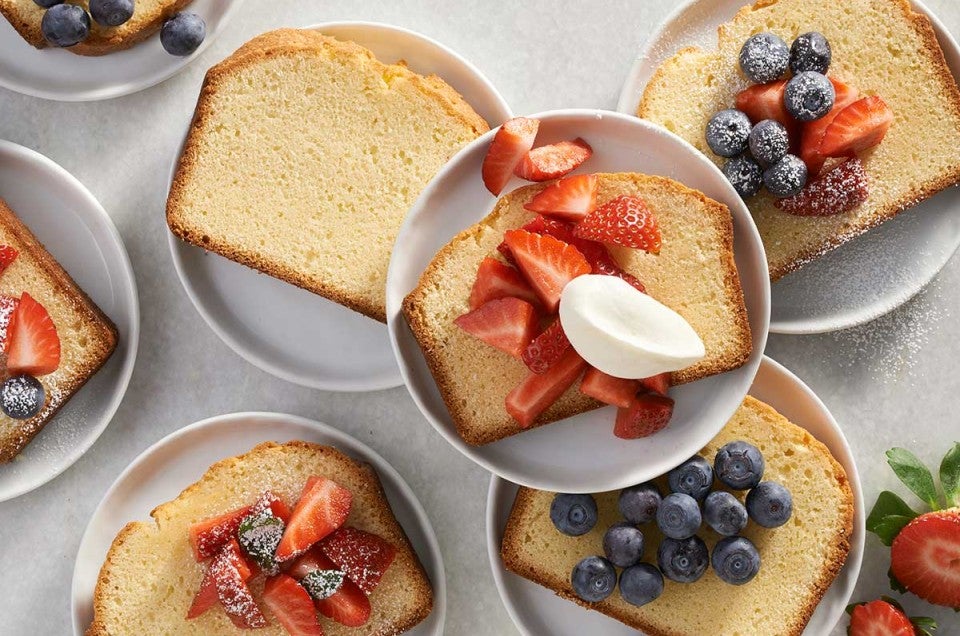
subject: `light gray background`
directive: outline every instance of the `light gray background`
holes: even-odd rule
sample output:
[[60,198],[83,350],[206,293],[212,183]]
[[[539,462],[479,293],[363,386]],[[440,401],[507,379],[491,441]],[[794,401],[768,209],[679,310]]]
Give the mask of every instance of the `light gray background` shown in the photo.
[[[488,566],[484,534],[484,512],[489,476],[453,449],[425,422],[403,388],[371,394],[333,394],[306,389],[278,380],[240,359],[213,334],[190,303],[172,268],[163,215],[168,165],[190,117],[205,70],[254,35],[272,28],[348,19],[379,21],[415,29],[448,45],[479,66],[519,114],[564,107],[613,107],[639,46],[676,3],[647,0],[562,1],[441,0],[349,1],[248,0],[216,42],[183,72],[159,86],[125,98],[86,105],[48,102],[0,90],[0,137],[31,147],[61,164],[87,186],[109,212],[126,242],[139,284],[143,323],[139,358],[127,396],[110,426],[92,449],[63,475],[36,491],[0,506],[0,570],[3,574],[0,634],[68,634],[70,581],[78,542],[95,505],[120,471],[146,447],[184,425],[212,415],[241,410],[277,410],[319,419],[349,432],[381,453],[408,480],[432,519],[447,563],[449,592],[448,634],[513,634],[515,630],[497,595]],[[833,411],[854,449],[869,507],[881,489],[904,491],[885,464],[882,452],[896,444],[911,448],[930,464],[937,463],[951,441],[960,439],[960,258],[955,257],[928,288],[895,312],[866,326],[823,336],[771,336],[767,353],[805,379]],[[888,551],[869,535],[861,582],[854,598],[866,600],[887,592]],[[960,617],[907,596],[903,599],[910,612],[937,616],[947,634],[960,634]],[[954,0],[927,0],[955,37],[960,35],[960,5]]]

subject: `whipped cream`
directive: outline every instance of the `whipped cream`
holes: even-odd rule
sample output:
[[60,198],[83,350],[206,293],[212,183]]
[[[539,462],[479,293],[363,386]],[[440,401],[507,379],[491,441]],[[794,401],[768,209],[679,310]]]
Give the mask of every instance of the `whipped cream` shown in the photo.
[[682,316],[618,277],[605,275],[585,275],[576,278],[566,285],[562,291],[559,309],[560,322],[568,339],[579,355],[600,371],[619,378],[640,379],[666,372],[677,371],[697,362],[705,356],[704,344],[696,332]]

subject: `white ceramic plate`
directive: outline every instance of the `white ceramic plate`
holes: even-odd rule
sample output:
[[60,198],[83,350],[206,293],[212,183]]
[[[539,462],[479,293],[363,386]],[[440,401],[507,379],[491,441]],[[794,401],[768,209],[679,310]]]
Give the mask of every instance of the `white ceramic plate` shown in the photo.
[[15,497],[45,484],[70,466],[93,445],[112,418],[126,391],[136,357],[139,335],[139,305],[135,280],[128,256],[120,236],[108,215],[89,191],[69,173],[49,159],[31,150],[7,141],[0,141],[0,195],[77,283],[116,324],[119,334],[118,345],[111,358],[61,410],[11,463],[0,465],[0,502]]
[[[859,477],[851,451],[841,430],[826,407],[804,383],[777,362],[765,357],[749,394],[771,405],[794,423],[806,429],[827,446],[846,471],[855,499],[854,532],[847,561],[814,613],[804,632],[804,636],[818,636],[829,633],[842,616],[852,594],[862,563],[865,534],[865,517]],[[590,611],[557,596],[551,591],[506,570],[500,557],[502,532],[516,496],[517,486],[493,476],[488,493],[487,514],[487,533],[488,553],[496,585],[509,614],[521,632],[526,635],[603,634],[610,636],[626,636],[638,633],[625,625],[598,612]]]
[[73,629],[75,636],[82,636],[93,619],[93,596],[99,572],[111,544],[119,530],[131,520],[149,520],[151,510],[162,503],[174,499],[188,486],[196,481],[213,463],[230,456],[241,454],[266,441],[282,442],[300,440],[334,446],[357,460],[369,463],[377,472],[394,513],[407,535],[433,586],[434,600],[433,612],[408,634],[412,636],[442,636],[446,610],[446,584],[442,558],[436,537],[424,510],[413,492],[396,470],[374,451],[352,437],[326,424],[296,416],[274,413],[236,413],[213,417],[190,425],[167,436],[142,453],[121,474],[106,493],[94,513],[81,540],[74,568],[71,599]]
[[195,0],[184,10],[196,13],[204,18],[207,30],[206,38],[196,52],[186,57],[171,56],[162,48],[158,33],[129,49],[95,57],[77,55],[68,51],[52,48],[37,50],[27,43],[9,23],[0,16],[0,86],[31,96],[62,101],[92,101],[114,98],[139,91],[164,81],[179,71],[204,50],[220,32],[229,18],[241,4],[241,0]]
[[[369,391],[399,386],[402,380],[383,325],[324,298],[183,242],[169,233],[168,237],[176,269],[189,296],[200,313],[218,336],[237,353],[256,366],[282,379],[313,388],[341,391]],[[404,58],[411,69],[419,73],[436,73],[458,90],[482,117],[495,126],[511,116],[509,108],[496,90],[478,70],[451,50],[426,37],[398,27],[372,23],[350,22],[318,25],[312,28],[341,39],[350,39],[372,50],[379,59],[389,63]],[[177,164],[175,158],[171,171],[171,181]]]
[[[651,124],[613,112],[594,110],[563,110],[531,116],[541,119],[538,145],[581,136],[593,146],[594,156],[581,167],[580,172],[636,171],[669,176],[730,206],[734,219],[735,252],[753,334],[753,355],[742,368],[671,390],[677,405],[670,427],[647,439],[625,442],[613,436],[614,408],[600,409],[480,447],[467,445],[458,434],[418,346],[400,312],[402,300],[417,284],[421,274],[438,250],[459,232],[487,215],[495,202],[480,180],[481,164],[494,132],[486,134],[459,153],[436,177],[411,210],[398,237],[387,279],[387,312],[390,335],[408,389],[424,415],[456,448],[485,468],[510,481],[542,489],[569,492],[595,492],[622,487],[662,474],[696,452],[720,430],[744,397],[758,367],[768,330],[769,288],[765,258],[756,229],[744,205],[717,167],[679,138]],[[516,178],[506,190],[521,185]]]
[[[820,333],[852,327],[872,320],[902,305],[931,281],[960,246],[960,188],[950,188],[780,280],[772,286],[770,332],[796,334]],[[657,66],[682,48],[693,45],[715,50],[717,27],[731,19],[747,0],[692,0],[678,8],[644,44],[621,93],[618,111],[634,115],[645,87]],[[939,20],[921,3],[913,0],[914,7],[929,17],[954,76],[960,81],[960,48]]]

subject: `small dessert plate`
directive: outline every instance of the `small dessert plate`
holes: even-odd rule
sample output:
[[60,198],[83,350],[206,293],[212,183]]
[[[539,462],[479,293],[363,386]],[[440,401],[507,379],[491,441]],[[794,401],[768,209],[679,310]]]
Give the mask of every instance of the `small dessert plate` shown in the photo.
[[[960,246],[960,216],[954,212],[960,205],[960,188],[949,188],[772,284],[770,332],[793,334],[823,333],[860,325],[893,310],[911,298],[933,279]],[[659,65],[683,47],[696,46],[708,49],[716,48],[718,26],[731,20],[747,0],[691,0],[680,7],[651,35],[641,49],[620,96],[618,110],[624,114],[635,115],[645,87]],[[911,0],[914,9],[929,17],[952,74],[960,81],[960,47],[939,20],[919,1]]]
[[90,192],[62,167],[34,151],[10,142],[0,140],[0,196],[77,283],[115,324],[119,335],[117,347],[109,360],[70,400],[12,462],[0,465],[0,502],[21,495],[47,483],[69,467],[92,446],[111,420],[125,394],[133,369],[138,347],[140,321],[138,295],[133,271],[121,237],[107,214]]
[[206,22],[206,38],[196,52],[185,58],[169,55],[162,47],[158,33],[128,49],[114,52],[101,56],[82,56],[57,48],[36,49],[25,41],[7,20],[0,18],[0,86],[31,96],[60,101],[94,101],[114,98],[137,92],[162,82],[177,73],[195,58],[214,40],[237,9],[242,4],[241,0],[195,0],[184,10],[199,14]]
[[[239,355],[258,367],[285,380],[313,388],[338,391],[373,391],[401,385],[402,380],[383,324],[312,293],[186,243],[168,233],[169,243],[177,273],[194,305],[216,334]],[[434,73],[446,80],[493,126],[510,118],[511,112],[505,101],[480,71],[451,50],[429,38],[401,28],[376,23],[348,22],[317,25],[309,28],[363,45],[386,63],[404,59],[413,71],[425,74]],[[171,182],[178,163],[176,157],[171,168]]]
[[[561,110],[531,116],[541,120],[538,145],[583,136],[595,151],[579,172],[610,172],[633,171],[670,177],[729,206],[733,217],[735,254],[753,337],[753,353],[744,367],[670,390],[677,406],[669,427],[647,439],[624,441],[613,436],[614,408],[602,408],[482,446],[470,446],[459,436],[418,345],[400,311],[403,298],[415,288],[422,273],[438,251],[453,236],[488,215],[496,200],[483,186],[480,168],[494,131],[478,139],[455,156],[428,186],[412,209],[399,233],[387,279],[387,313],[390,336],[408,389],[425,417],[457,449],[486,469],[510,481],[540,489],[567,492],[599,492],[641,482],[676,466],[711,440],[738,407],[756,373],[766,341],[769,312],[769,284],[763,247],[746,207],[715,165],[678,137],[654,125],[618,113],[596,110]],[[522,184],[515,178],[505,192]]]
[[[794,423],[804,428],[826,445],[845,470],[853,493],[855,505],[853,538],[847,561],[817,607],[803,634],[809,636],[828,634],[842,617],[855,587],[862,563],[865,535],[865,512],[859,477],[852,453],[840,428],[826,407],[804,383],[784,367],[765,356],[749,394],[769,404]],[[598,612],[588,610],[557,596],[550,590],[504,569],[500,553],[502,534],[517,492],[517,486],[494,476],[491,480],[488,496],[486,525],[488,553],[496,586],[510,616],[520,631],[525,635],[546,634],[604,634],[608,636],[630,636],[639,632]]]
[[330,426],[310,419],[278,413],[233,413],[214,417],[194,423],[167,436],[146,450],[127,467],[108,490],[95,511],[81,539],[73,574],[71,600],[73,634],[82,636],[93,619],[93,598],[99,572],[114,538],[124,525],[133,520],[150,520],[150,511],[162,503],[174,499],[188,486],[201,477],[212,464],[227,457],[241,454],[266,441],[282,442],[300,440],[333,446],[357,460],[370,464],[377,472],[390,505],[424,567],[433,588],[434,604],[431,614],[408,634],[415,636],[442,636],[446,612],[446,584],[442,557],[435,534],[423,508],[400,474],[377,453],[354,438]]

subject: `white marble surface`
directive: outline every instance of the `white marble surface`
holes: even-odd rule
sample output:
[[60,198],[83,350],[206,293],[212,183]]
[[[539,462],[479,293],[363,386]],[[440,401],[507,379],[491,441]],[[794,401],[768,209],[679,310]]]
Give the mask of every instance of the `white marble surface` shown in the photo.
[[[167,166],[189,119],[205,69],[254,35],[268,29],[344,19],[383,21],[417,30],[444,42],[475,63],[499,88],[518,114],[562,107],[613,107],[637,48],[675,3],[650,0],[556,1],[431,0],[298,2],[294,0],[248,0],[218,41],[181,74],[152,89],[117,100],[83,105],[47,102],[0,90],[0,136],[42,152],[76,175],[106,207],[126,241],[139,283],[143,318],[140,356],[126,399],[103,437],[76,465],[38,491],[0,505],[0,572],[4,572],[0,634],[69,634],[69,590],[75,552],[90,513],[116,475],[144,448],[181,426],[211,415],[238,410],[278,410],[320,419],[349,432],[382,453],[416,490],[436,528],[448,567],[450,634],[507,634],[515,631],[497,595],[487,563],[483,523],[488,476],[445,443],[424,421],[403,388],[363,395],[324,393],[287,384],[247,364],[219,341],[194,310],[172,270],[163,215]],[[937,462],[951,440],[960,438],[960,350],[960,258],[954,258],[932,285],[899,310],[868,325],[840,333],[809,337],[771,336],[768,353],[805,379],[827,404],[846,431],[860,467],[868,503],[883,488],[901,489],[883,461],[883,452],[894,444],[909,447],[930,463]],[[866,600],[887,592],[888,552],[871,535],[857,598]],[[947,634],[960,634],[959,616],[905,596],[909,611],[939,617]],[[960,6],[953,0],[927,0],[952,33],[960,37]]]

